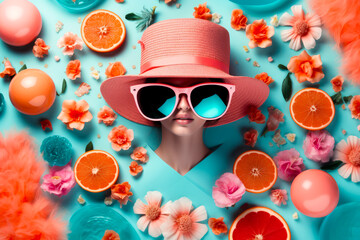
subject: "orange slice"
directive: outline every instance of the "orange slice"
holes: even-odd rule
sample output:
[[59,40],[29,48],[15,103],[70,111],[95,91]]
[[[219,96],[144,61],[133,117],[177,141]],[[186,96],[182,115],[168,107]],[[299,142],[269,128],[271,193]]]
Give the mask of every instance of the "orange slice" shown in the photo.
[[236,160],[233,167],[233,173],[238,176],[243,183],[246,189],[246,191],[254,193],[261,193],[266,191],[272,187],[275,183],[277,179],[277,169],[275,164],[271,157],[265,153],[257,150],[252,150],[244,153],[239,156]]
[[93,192],[100,192],[104,191],[108,189],[116,182],[119,175],[119,167],[117,162],[115,158],[110,154],[104,151],[100,150],[91,150],[81,155],[77,160],[74,167],[75,179],[79,186],[88,191]]
[[291,233],[289,227],[287,223],[281,215],[270,209],[265,207],[254,207],[245,211],[238,216],[234,221],[231,226],[229,233],[229,240],[250,240],[248,239],[257,240],[291,240]]
[[94,51],[99,52],[109,52],[114,50],[118,48],[124,42],[126,35],[126,29],[124,23],[120,17],[111,11],[100,9],[101,10],[96,10],[88,14],[84,19],[81,26],[81,35],[83,40],[88,47]]
[[334,104],[330,96],[325,92],[319,89],[315,88],[305,88],[296,93],[291,100],[290,105],[290,113],[293,120],[301,127],[308,130],[319,130],[324,128],[328,126],[332,121],[335,115],[335,109]]

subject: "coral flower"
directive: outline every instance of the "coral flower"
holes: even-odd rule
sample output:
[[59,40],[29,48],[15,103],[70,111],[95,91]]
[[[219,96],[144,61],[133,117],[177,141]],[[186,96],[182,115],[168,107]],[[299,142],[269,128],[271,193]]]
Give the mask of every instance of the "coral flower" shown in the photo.
[[108,136],[108,140],[112,143],[112,148],[116,151],[124,150],[128,150],[131,146],[131,142],[134,138],[134,135],[133,130],[129,129],[122,125],[121,125],[117,127],[114,127],[111,131]]
[[201,223],[197,223],[207,219],[207,214],[204,206],[201,206],[192,211],[193,208],[191,200],[185,197],[182,197],[170,205],[170,214],[165,223],[161,225],[161,230],[165,240],[176,239],[184,239],[199,240],[207,233],[208,229],[206,225]]
[[283,189],[276,189],[271,191],[270,196],[271,201],[278,206],[281,206],[281,204],[286,205],[288,200],[287,191]]
[[330,135],[328,131],[324,130],[320,130],[318,131],[310,131],[308,132],[304,141],[303,147],[304,151],[306,157],[312,160],[323,163],[328,162],[333,155],[333,150],[335,142],[334,138]]
[[105,74],[107,77],[108,78],[123,75],[126,73],[126,69],[125,68],[122,64],[121,62],[115,62],[113,63],[109,63],[109,65],[106,69]]
[[306,81],[313,83],[319,82],[323,77],[324,79],[324,74],[322,70],[322,63],[320,55],[318,55],[310,56],[305,50],[298,56],[292,56],[287,66],[288,70],[293,73],[294,73],[299,83]]
[[212,18],[212,14],[210,13],[210,9],[207,8],[207,2],[206,2],[202,4],[197,5],[199,6],[198,7],[194,7],[195,12],[194,10],[193,16],[196,18],[208,20],[211,20]]
[[89,110],[89,105],[85,100],[81,100],[77,102],[74,100],[64,100],[63,104],[62,105],[62,110],[58,117],[57,118],[67,125],[68,128],[72,130],[73,129],[81,130],[84,128],[85,122],[90,122],[93,116],[92,115]]
[[248,110],[248,117],[250,122],[255,122],[261,124],[265,123],[266,118],[264,114],[256,107],[254,106],[250,106]]
[[315,14],[309,13],[305,15],[301,5],[295,5],[291,7],[294,16],[292,16],[286,12],[280,17],[279,24],[285,26],[291,26],[293,29],[283,30],[281,33],[281,37],[284,42],[290,41],[290,48],[298,51],[301,47],[301,41],[302,41],[306,49],[310,49],[314,48],[316,44],[314,40],[318,40],[321,37],[322,31],[320,27],[321,25],[321,21],[319,16]]
[[81,38],[78,35],[71,32],[66,32],[63,37],[58,40],[57,45],[60,48],[64,48],[63,50],[63,54],[66,55],[72,56],[74,53],[75,49],[82,50],[83,48],[83,42]]
[[129,197],[133,195],[132,191],[131,193],[130,190],[131,186],[128,182],[124,182],[120,184],[116,184],[112,186],[111,187],[111,197],[115,200],[116,200],[120,203],[120,207],[122,207],[122,205],[126,205],[129,199]]
[[144,163],[148,162],[149,158],[149,156],[147,154],[147,150],[143,147],[139,147],[135,148],[133,152],[130,156],[133,160],[137,160],[142,162]]
[[140,199],[137,199],[134,205],[133,209],[135,214],[141,214],[145,216],[140,217],[137,223],[137,227],[138,227],[140,231],[144,232],[149,225],[149,235],[155,238],[161,235],[161,225],[165,223],[170,213],[170,208],[171,200],[162,206],[161,207],[162,195],[159,191],[150,191],[145,195],[145,199],[147,204],[143,203]]
[[235,9],[232,11],[231,20],[231,27],[236,30],[238,30],[245,29],[246,27],[247,20],[248,20],[246,16],[243,15],[243,11],[240,9]]
[[79,87],[75,92],[75,96],[76,95],[79,97],[83,96],[84,94],[88,94],[90,89],[91,89],[90,85],[84,82],[82,82]]
[[254,147],[257,141],[258,136],[258,132],[257,130],[252,128],[253,129],[251,129],[244,133],[245,146],[246,145],[253,147]]
[[33,50],[32,50],[35,57],[42,58],[45,56],[43,55],[48,55],[48,51],[50,48],[50,46],[46,45],[43,39],[39,38],[37,38],[35,42],[35,45],[33,46]]
[[45,175],[43,178],[43,183],[41,184],[41,188],[45,191],[55,195],[58,196],[62,196],[68,194],[70,191],[75,185],[75,180],[74,173],[72,169],[70,164],[65,165],[67,166],[61,167],[55,166],[50,169],[50,173]]
[[81,64],[79,60],[73,60],[69,62],[66,68],[66,74],[69,79],[74,80],[81,77]]
[[215,183],[216,186],[213,187],[212,196],[215,202],[215,205],[221,208],[227,207],[231,207],[239,201],[240,201],[242,197],[245,192],[245,187],[243,183],[241,181],[235,174],[231,173],[224,173],[224,174],[220,176],[220,177]]
[[6,76],[12,76],[16,74],[16,72],[14,68],[12,66],[9,60],[5,59],[3,63],[4,63],[5,67],[5,69],[0,73],[0,77],[3,78]]
[[103,235],[102,240],[120,240],[120,237],[118,233],[112,230],[106,230],[104,236]]
[[348,107],[349,107],[350,110],[352,115],[352,118],[359,119],[360,119],[360,95],[355,95],[351,100],[351,101]]
[[130,174],[133,176],[136,176],[137,175],[143,171],[143,167],[139,165],[138,164],[136,161],[132,161],[129,167]]
[[262,72],[262,73],[256,75],[255,78],[262,81],[266,84],[269,85],[273,82],[274,82],[274,79],[269,76],[266,72]]
[[273,106],[269,106],[268,109],[269,114],[268,119],[266,124],[267,126],[267,131],[275,131],[278,127],[280,122],[284,122],[284,118],[283,120],[284,115],[280,110],[273,107]]
[[344,80],[342,76],[339,75],[337,76],[332,79],[331,79],[330,83],[331,82],[333,90],[336,92],[340,92],[342,89],[343,84]]
[[98,121],[99,123],[103,122],[105,125],[110,126],[111,126],[117,117],[116,113],[110,108],[106,106],[103,106],[105,107],[101,108],[97,115]]
[[299,174],[305,169],[305,165],[303,164],[303,160],[300,156],[299,152],[293,148],[289,150],[285,150],[280,152],[273,158],[277,165],[278,169],[278,174],[280,178],[286,181],[291,181]]
[[347,138],[347,142],[344,141],[346,140],[342,140],[337,144],[335,149],[334,160],[338,160],[343,162],[346,163],[337,170],[342,177],[347,178],[351,175],[351,181],[354,182],[359,182],[360,180],[360,140],[358,137],[354,136],[350,136]]
[[209,227],[211,228],[213,233],[216,235],[220,235],[222,233],[226,234],[228,230],[227,226],[224,222],[224,217],[219,217],[221,218],[209,218],[208,223]]
[[274,34],[274,27],[272,26],[268,26],[265,21],[263,19],[259,20],[255,20],[253,23],[246,26],[246,37],[250,40],[249,45],[250,48],[261,47],[259,48],[264,48],[268,47],[272,45],[272,41],[271,38]]

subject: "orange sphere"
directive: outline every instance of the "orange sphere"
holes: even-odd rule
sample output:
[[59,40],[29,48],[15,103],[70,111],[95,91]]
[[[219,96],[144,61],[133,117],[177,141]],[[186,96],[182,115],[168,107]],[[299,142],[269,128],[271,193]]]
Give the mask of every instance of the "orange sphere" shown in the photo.
[[30,115],[37,115],[42,113],[48,110],[53,104],[55,100],[56,95],[56,91],[54,83],[50,76],[44,72],[38,69],[26,69],[17,74],[10,82],[9,91],[9,96],[12,103],[17,110],[25,114]]

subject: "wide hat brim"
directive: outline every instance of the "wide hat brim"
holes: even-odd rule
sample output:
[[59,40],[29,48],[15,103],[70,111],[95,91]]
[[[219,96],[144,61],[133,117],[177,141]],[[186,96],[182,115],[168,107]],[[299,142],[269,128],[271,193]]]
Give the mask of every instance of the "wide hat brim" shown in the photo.
[[182,65],[172,65],[151,69],[142,74],[136,75],[125,75],[109,78],[103,82],[100,89],[102,95],[111,108],[115,110],[118,114],[127,119],[140,124],[151,126],[157,126],[155,122],[145,119],[138,110],[133,96],[130,91],[130,86],[145,83],[147,78],[213,78],[222,79],[225,83],[234,84],[236,89],[234,93],[228,110],[225,115],[219,119],[206,122],[205,127],[213,127],[223,125],[237,120],[247,115],[250,106],[260,107],[266,100],[269,94],[269,88],[265,83],[258,79],[242,76],[233,76],[215,68],[202,65],[193,65],[186,64]]

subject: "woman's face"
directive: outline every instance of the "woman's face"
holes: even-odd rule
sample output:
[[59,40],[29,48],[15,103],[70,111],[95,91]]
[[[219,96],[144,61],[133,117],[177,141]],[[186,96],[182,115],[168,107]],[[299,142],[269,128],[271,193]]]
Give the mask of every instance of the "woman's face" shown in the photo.
[[[179,102],[173,114],[168,118],[162,121],[161,122],[162,126],[169,130],[174,134],[180,136],[187,136],[191,135],[204,126],[206,120],[199,118],[192,110],[187,100],[187,96],[184,94],[179,95]],[[205,82],[209,82],[209,79],[193,78],[195,79],[183,78],[160,78],[155,82],[167,84],[178,87],[187,87],[195,85],[201,83]]]

